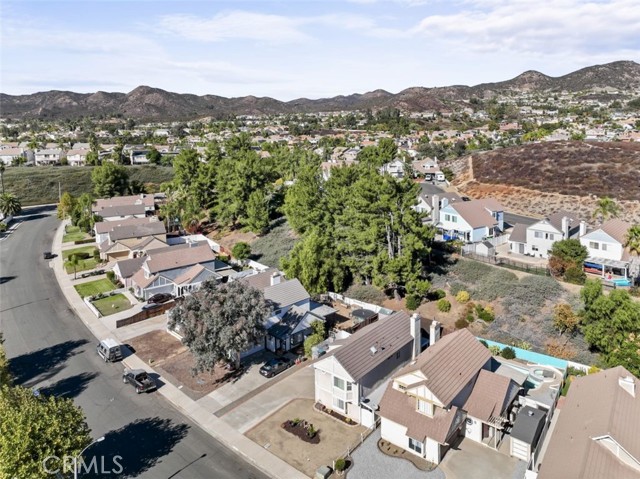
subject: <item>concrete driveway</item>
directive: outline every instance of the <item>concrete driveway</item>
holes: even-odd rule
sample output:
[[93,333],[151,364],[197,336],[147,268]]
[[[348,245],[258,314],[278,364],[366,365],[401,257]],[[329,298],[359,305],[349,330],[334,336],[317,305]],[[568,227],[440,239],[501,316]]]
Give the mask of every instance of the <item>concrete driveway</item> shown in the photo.
[[526,468],[526,463],[468,439],[463,439],[447,452],[439,467],[448,479],[523,479]]

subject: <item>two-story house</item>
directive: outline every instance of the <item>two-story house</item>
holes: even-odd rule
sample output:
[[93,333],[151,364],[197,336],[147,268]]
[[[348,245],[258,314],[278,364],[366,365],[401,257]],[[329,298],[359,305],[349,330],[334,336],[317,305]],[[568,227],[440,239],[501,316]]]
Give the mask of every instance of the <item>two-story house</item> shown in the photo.
[[82,166],[86,165],[86,161],[87,157],[91,150],[88,148],[75,148],[67,151],[67,161],[70,166]]
[[572,238],[577,238],[581,235],[586,233],[586,223],[578,219],[577,215],[566,211],[561,210],[531,225],[517,224],[514,227],[509,238],[509,247],[511,252],[535,257],[548,258],[554,242]]
[[407,313],[400,311],[359,330],[313,365],[315,372],[315,401],[330,409],[334,410],[356,422],[368,427],[374,424],[379,401],[386,382],[393,372],[419,354],[421,349],[421,317],[416,314],[410,317]]
[[381,437],[393,444],[436,464],[440,462],[449,447],[458,436],[464,436],[474,441],[497,448],[508,420],[508,415],[519,390],[519,385],[508,376],[492,372],[492,354],[468,330],[463,329],[445,336],[427,349],[417,358],[399,371],[388,385],[380,404],[381,428]]
[[405,163],[397,158],[392,161],[385,164],[379,169],[380,174],[388,174],[395,178],[403,178],[405,175]]
[[469,243],[479,242],[487,238],[496,236],[504,230],[504,208],[497,200],[489,198],[475,200],[449,203],[440,210],[436,227],[442,234],[445,240],[457,239]]
[[588,257],[585,263],[585,271],[592,273],[599,274],[606,279],[614,279],[618,277],[625,281],[629,278],[629,271],[632,263],[629,251],[625,246],[627,234],[632,225],[628,222],[615,218],[605,222],[598,228],[587,233],[580,237],[581,244],[587,248],[588,253]]
[[35,165],[42,166],[59,164],[64,154],[63,150],[59,148],[52,148],[48,149],[41,149],[35,151]]
[[603,478],[636,479],[640,477],[640,388],[640,381],[621,365],[614,368],[577,378],[572,382],[542,459],[537,479],[599,479]]

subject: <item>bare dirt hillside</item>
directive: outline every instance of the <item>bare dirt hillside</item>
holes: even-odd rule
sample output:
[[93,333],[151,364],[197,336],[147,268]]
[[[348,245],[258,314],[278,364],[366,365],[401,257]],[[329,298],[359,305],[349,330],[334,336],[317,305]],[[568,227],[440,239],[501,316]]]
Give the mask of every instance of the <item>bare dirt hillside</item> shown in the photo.
[[456,160],[450,165],[456,174],[454,184],[460,192],[474,198],[493,197],[499,200],[507,210],[523,214],[543,217],[561,209],[574,211],[587,220],[591,219],[598,197],[608,196],[616,199],[621,207],[621,219],[640,224],[640,144],[630,143],[560,142],[547,142],[485,152]]

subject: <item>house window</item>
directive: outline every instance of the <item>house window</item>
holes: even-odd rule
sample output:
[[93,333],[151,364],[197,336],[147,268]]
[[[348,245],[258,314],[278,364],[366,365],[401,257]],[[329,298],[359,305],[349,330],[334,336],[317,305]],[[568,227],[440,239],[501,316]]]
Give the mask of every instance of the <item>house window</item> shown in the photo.
[[341,390],[345,390],[345,382],[343,379],[334,376],[334,379],[333,384],[334,382],[334,387]]
[[417,453],[422,455],[423,451],[423,443],[413,439],[414,438],[409,438],[409,448]]
[[536,231],[534,233],[534,237],[537,238],[541,239],[543,236],[542,232]]
[[343,411],[345,410],[345,401],[339,398],[333,397],[333,407],[337,409],[339,409]]
[[592,249],[598,250],[599,248],[599,243],[595,242],[589,242],[589,248]]
[[554,235],[552,234],[546,234],[546,239],[551,240],[553,241],[554,239]]
[[421,413],[429,416],[433,416],[433,404],[430,403],[426,401],[419,399],[417,399],[417,411]]
[[607,244],[603,244],[605,243],[601,244],[601,250],[603,251],[607,251]]
[[451,215],[447,214],[445,214],[445,221],[451,221]]
[[451,218],[451,222],[456,223],[457,223],[457,216],[453,216],[452,214]]

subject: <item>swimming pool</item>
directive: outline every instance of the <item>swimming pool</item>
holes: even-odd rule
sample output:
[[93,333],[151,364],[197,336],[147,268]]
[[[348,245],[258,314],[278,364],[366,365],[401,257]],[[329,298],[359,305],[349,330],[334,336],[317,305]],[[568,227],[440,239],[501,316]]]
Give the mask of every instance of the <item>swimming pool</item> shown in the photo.
[[631,286],[631,282],[627,279],[615,279],[610,281],[617,286]]

